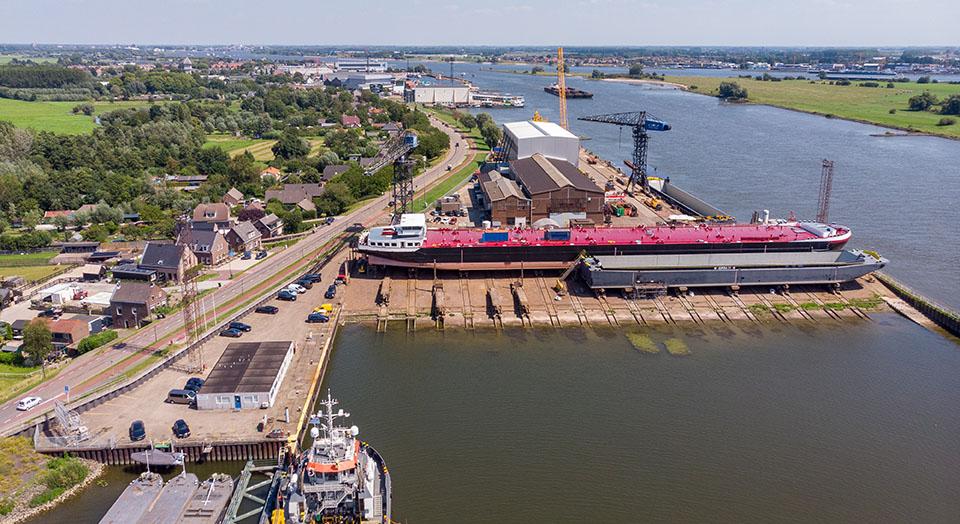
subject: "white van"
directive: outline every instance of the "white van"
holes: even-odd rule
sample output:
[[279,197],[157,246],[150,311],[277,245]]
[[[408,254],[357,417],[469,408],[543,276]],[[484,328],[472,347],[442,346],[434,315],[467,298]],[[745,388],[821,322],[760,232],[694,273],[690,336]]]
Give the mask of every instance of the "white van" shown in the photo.
[[42,402],[42,398],[33,396],[29,397],[26,397],[20,400],[16,405],[16,409],[20,411],[27,411],[37,406]]

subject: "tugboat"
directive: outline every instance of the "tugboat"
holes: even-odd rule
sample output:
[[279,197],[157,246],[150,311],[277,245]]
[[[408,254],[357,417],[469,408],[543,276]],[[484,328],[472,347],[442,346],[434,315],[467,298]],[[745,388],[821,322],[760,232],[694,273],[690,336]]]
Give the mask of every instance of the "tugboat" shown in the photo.
[[327,398],[321,402],[323,409],[310,419],[312,444],[291,464],[284,485],[280,486],[277,511],[282,511],[283,521],[288,524],[297,524],[311,522],[362,523],[389,523],[391,511],[391,489],[389,473],[381,456],[370,446],[357,438],[359,431],[358,426],[345,427],[336,424],[336,419],[351,416],[341,409],[333,411],[338,401],[332,398],[329,389]]

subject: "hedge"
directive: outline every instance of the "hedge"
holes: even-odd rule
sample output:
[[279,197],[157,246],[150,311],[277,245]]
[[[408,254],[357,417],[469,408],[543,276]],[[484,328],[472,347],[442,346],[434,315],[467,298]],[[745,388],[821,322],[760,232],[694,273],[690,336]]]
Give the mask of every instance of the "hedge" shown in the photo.
[[77,354],[83,354],[99,347],[118,338],[118,333],[114,330],[105,330],[97,334],[88,336],[80,341],[77,347]]

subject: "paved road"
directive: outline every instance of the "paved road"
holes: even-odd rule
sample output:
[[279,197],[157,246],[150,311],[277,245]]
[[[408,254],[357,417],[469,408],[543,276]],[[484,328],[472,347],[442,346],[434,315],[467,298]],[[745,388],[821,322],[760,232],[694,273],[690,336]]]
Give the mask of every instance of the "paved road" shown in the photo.
[[[74,398],[95,389],[149,357],[150,350],[133,354],[128,350],[119,350],[108,347],[102,350],[86,354],[74,360],[54,378],[11,400],[0,407],[0,434],[5,435],[30,419],[52,409],[54,400],[65,400],[65,386],[70,386],[70,396]],[[253,288],[337,236],[353,223],[371,224],[385,215],[385,208],[391,197],[388,193],[341,217],[332,225],[319,228],[296,244],[278,253],[273,254],[259,264],[234,279],[230,284],[204,296],[201,301],[201,309],[211,316],[214,310],[222,311],[224,305],[242,296],[249,300]],[[431,122],[451,137],[451,147],[444,159],[415,180],[418,191],[431,185],[447,174],[446,166],[460,166],[472,152],[467,143],[457,132],[442,122],[431,117]],[[140,348],[152,345],[156,348],[183,337],[182,314],[176,314],[146,327],[125,340],[127,347]],[[15,408],[17,400],[26,396],[39,396],[44,400],[41,405],[27,412],[18,412]],[[260,290],[255,295],[260,296],[267,294]],[[230,308],[244,301],[238,299]],[[460,147],[453,147],[459,141]]]

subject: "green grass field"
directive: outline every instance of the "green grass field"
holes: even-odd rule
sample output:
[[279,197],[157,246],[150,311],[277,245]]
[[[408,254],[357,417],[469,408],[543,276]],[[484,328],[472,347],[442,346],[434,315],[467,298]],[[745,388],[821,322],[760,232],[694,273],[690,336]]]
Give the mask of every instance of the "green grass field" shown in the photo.
[[423,196],[416,198],[413,207],[413,212],[423,212],[428,209],[432,208],[437,199],[445,195],[462,184],[479,168],[481,160],[485,157],[485,153],[476,153],[471,161],[436,185]]
[[30,253],[19,255],[0,255],[0,277],[20,276],[29,281],[33,281],[42,279],[63,270],[62,266],[51,265],[47,264],[50,259],[58,254],[53,251],[42,251],[44,252]]
[[[95,128],[94,117],[72,113],[72,108],[84,102],[72,101],[42,102],[43,101],[32,102],[0,98],[0,120],[8,121],[19,127],[32,128],[39,131],[49,131],[64,134],[83,134],[91,132]],[[123,108],[142,107],[149,105],[147,101],[118,101],[116,102],[91,102],[95,108],[95,115]]]
[[[895,88],[885,88],[886,82],[880,82],[880,88],[859,87],[859,80],[847,86],[830,85],[822,81],[797,80],[773,82],[742,78],[684,77],[666,77],[667,81],[690,86],[692,91],[716,96],[720,82],[733,80],[748,91],[748,102],[768,105],[817,114],[827,115],[901,129],[921,132],[960,139],[960,124],[941,126],[936,125],[943,116],[937,113],[908,111],[908,101],[910,97],[928,90],[942,100],[952,94],[960,94],[960,85],[943,83],[930,84],[904,83],[894,83]],[[890,114],[892,108],[896,113]]]
[[265,161],[271,161],[274,157],[271,148],[276,142],[275,140],[242,138],[238,138],[231,135],[208,135],[207,140],[202,147],[206,148],[219,147],[233,157],[243,154],[246,151],[250,151],[256,160]]
[[23,60],[28,59],[36,63],[56,63],[58,59],[51,57],[30,57],[23,55],[12,54],[14,55],[0,55],[0,65],[9,64],[12,60],[17,59]]

